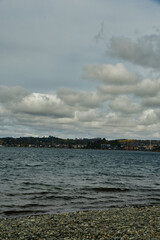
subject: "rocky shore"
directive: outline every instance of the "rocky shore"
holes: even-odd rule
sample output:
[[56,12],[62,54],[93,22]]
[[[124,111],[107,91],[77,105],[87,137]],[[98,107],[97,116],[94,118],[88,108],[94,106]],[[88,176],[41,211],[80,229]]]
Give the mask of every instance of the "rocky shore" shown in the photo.
[[141,207],[114,208],[103,211],[94,211],[80,212],[60,214],[49,215],[33,216],[14,218],[0,219],[0,240],[29,240],[38,239],[49,240],[58,240],[56,239],[65,240],[83,240],[87,239],[91,240],[96,239],[96,240],[101,239],[101,240],[110,239],[128,239],[151,240],[160,239],[160,206],[145,206]]

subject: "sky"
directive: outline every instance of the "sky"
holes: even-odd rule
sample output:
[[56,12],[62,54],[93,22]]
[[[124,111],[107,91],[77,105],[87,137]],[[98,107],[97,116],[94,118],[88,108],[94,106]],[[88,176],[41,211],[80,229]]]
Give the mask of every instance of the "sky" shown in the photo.
[[0,137],[24,137],[33,136],[37,137],[50,136],[65,138],[89,138],[100,137],[108,139],[160,139],[160,16],[160,1],[156,0],[29,0],[0,0],[0,133]]

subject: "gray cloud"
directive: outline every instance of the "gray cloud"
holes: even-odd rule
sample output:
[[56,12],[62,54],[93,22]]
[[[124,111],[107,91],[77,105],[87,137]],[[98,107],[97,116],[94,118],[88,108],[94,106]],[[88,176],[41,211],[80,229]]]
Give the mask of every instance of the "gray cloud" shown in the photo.
[[132,114],[139,113],[142,109],[141,105],[139,103],[135,102],[127,97],[128,96],[120,96],[118,97],[112,101],[110,102],[109,106],[110,106],[112,110],[127,114]]
[[157,69],[160,67],[160,54],[159,56],[160,48],[160,35],[147,35],[149,36],[144,36],[140,38],[136,41],[131,40],[133,39],[122,37],[112,37],[110,41],[110,44],[108,52],[112,57],[117,57],[122,59],[144,67],[149,67]]
[[149,107],[154,107],[152,108],[159,107],[160,107],[160,94],[156,95],[158,96],[148,97],[144,98],[143,102],[144,106]]
[[101,103],[105,100],[105,97],[97,92],[98,91],[93,92],[79,91],[75,91],[71,89],[67,88],[62,88],[64,89],[60,89],[57,93],[58,98],[59,98],[64,102],[69,105],[72,106],[79,108],[81,107],[84,108],[95,108],[99,107]]
[[143,97],[151,97],[157,95],[157,94],[160,90],[160,79],[144,79],[144,80],[137,84],[135,92],[135,95]]
[[131,94],[135,92],[136,85],[124,85],[120,86],[110,85],[100,85],[98,88],[98,90],[99,92],[107,97],[109,98],[107,99],[111,99],[115,96],[113,95],[127,94]]
[[143,111],[142,116],[141,114],[140,120],[143,125],[148,125],[146,126],[152,125],[158,122],[159,120],[159,118],[155,110],[151,109],[146,109],[148,110]]
[[96,110],[91,109],[88,111],[76,111],[76,112],[75,116],[77,120],[84,123],[84,122],[88,122],[90,124],[92,122],[96,122],[98,126],[100,123],[101,122],[102,122],[105,117],[105,114],[101,112]]
[[0,103],[5,103],[15,101],[13,102],[18,102],[24,97],[30,94],[28,92],[27,90],[23,88],[18,86],[16,87],[0,86]]
[[84,77],[86,78],[99,80],[106,84],[115,84],[119,85],[124,84],[133,84],[138,81],[138,76],[134,76],[134,74],[130,73],[125,67],[122,63],[119,63],[115,65],[108,64],[96,65],[85,65],[84,68]]
[[[50,133],[50,129],[56,129],[56,133],[61,137],[61,132],[65,132],[69,134],[71,130],[75,133],[82,135],[89,131],[93,134],[97,133],[104,136],[108,132],[112,133],[112,137],[117,135],[115,129],[117,129],[117,134],[123,133],[123,137],[128,137],[130,132],[135,136],[144,131],[144,126],[156,125],[158,128],[158,122],[159,116],[157,112],[160,108],[159,103],[160,82],[159,79],[145,79],[135,78],[135,81],[125,81],[120,85],[115,82],[110,81],[106,82],[102,81],[102,85],[98,86],[96,90],[91,92],[87,91],[75,90],[68,88],[61,88],[55,94],[41,93],[29,93],[24,88],[18,87],[10,87],[2,86],[0,89],[1,93],[0,96],[0,117],[1,121],[5,127],[4,129],[12,129],[14,124],[15,128],[21,129],[26,128],[36,136],[40,132]],[[104,75],[104,69],[99,66],[99,76]],[[128,70],[123,66],[124,72],[128,77]],[[145,134],[150,134],[152,130],[150,127]],[[156,136],[156,129],[152,135]],[[155,106],[157,111],[154,110]],[[111,72],[110,76],[113,76]],[[123,74],[120,77],[121,80]],[[134,131],[130,130],[134,128]]]
[[[56,0],[34,0],[9,0],[0,2],[0,63],[1,67],[0,76],[0,136],[30,136],[53,135],[61,137],[88,137],[102,136],[109,138],[127,138],[160,137],[158,132],[160,115],[159,97],[160,93],[159,66],[160,35],[152,33],[158,27],[159,19],[159,11],[156,4],[151,1],[141,0],[130,1],[126,0],[100,1],[94,0],[90,1]],[[106,43],[109,48],[106,56]]]
[[55,96],[54,95],[35,93],[33,93],[23,98],[19,103],[15,104],[16,103],[10,103],[7,108],[16,113],[24,113],[32,115],[48,115],[53,116],[59,118],[67,117],[71,117],[73,116],[73,112],[72,109],[67,106],[59,99]]

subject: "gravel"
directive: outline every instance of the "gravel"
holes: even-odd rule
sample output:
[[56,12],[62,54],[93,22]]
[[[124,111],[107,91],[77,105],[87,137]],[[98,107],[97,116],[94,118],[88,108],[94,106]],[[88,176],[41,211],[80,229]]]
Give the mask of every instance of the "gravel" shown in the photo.
[[58,239],[62,240],[82,240],[89,239],[87,240],[99,239],[103,240],[112,239],[118,240],[127,239],[151,240],[160,239],[160,206],[144,206],[142,207],[114,208],[103,211],[96,211],[78,212],[61,214],[47,215],[33,216],[14,218],[6,218],[0,220],[0,240],[9,240],[13,239],[24,240],[31,240],[35,239],[52,240]]

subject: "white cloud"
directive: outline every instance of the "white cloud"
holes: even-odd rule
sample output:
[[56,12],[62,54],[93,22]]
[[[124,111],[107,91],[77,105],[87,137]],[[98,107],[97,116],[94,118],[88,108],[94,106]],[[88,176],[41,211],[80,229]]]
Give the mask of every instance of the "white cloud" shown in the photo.
[[144,97],[151,97],[157,95],[157,94],[160,90],[160,79],[144,79],[144,80],[137,84],[135,93],[137,96]]
[[[44,135],[51,134],[52,130],[50,129],[54,129],[54,135],[61,136],[61,132],[68,134],[69,137],[78,134],[84,136],[87,132],[97,136],[97,135],[102,136],[124,137],[125,138],[131,135],[135,137],[144,134],[144,136],[155,136],[156,128],[160,117],[159,110],[159,92],[158,88],[160,80],[146,79],[132,84],[125,84],[121,86],[114,84],[108,85],[104,84],[97,88],[97,90],[93,92],[83,91],[75,91],[69,88],[60,89],[56,94],[38,93],[29,93],[24,89],[17,87],[16,88],[3,86],[1,98],[0,113],[0,117],[4,127],[4,131],[1,128],[0,132],[7,132],[7,129],[14,129],[13,125],[17,131],[16,135],[24,128],[24,133],[27,137],[31,131],[35,136],[40,132]],[[148,127],[147,126],[154,126],[154,132],[152,128]],[[150,107],[157,107],[156,111]],[[70,135],[70,131],[74,134]],[[139,99],[137,100],[136,95]]]
[[9,105],[8,108],[12,110],[13,112],[18,113],[22,113],[34,115],[48,115],[53,116],[58,118],[59,117],[63,118],[64,117],[71,117],[73,116],[73,112],[72,109],[67,106],[59,99],[54,95],[44,94],[37,93],[33,93],[23,98],[20,102],[16,104],[14,103]]
[[105,116],[103,112],[102,114],[102,112],[91,109],[88,111],[76,111],[75,114],[76,119],[81,122],[90,122],[88,123],[94,122],[98,122],[100,125],[100,122],[104,120]]
[[145,125],[151,125],[157,123],[157,122],[159,119],[155,111],[156,110],[150,109],[146,109],[148,110],[145,110],[142,114],[140,119],[142,124]]
[[127,97],[128,96],[120,96],[118,97],[112,101],[110,102],[109,106],[110,106],[112,110],[127,114],[132,114],[139,113],[141,110],[142,109],[140,104],[137,102],[135,102]]
[[125,84],[133,84],[138,81],[138,76],[134,76],[134,74],[130,73],[122,63],[119,63],[115,65],[108,64],[96,65],[85,65],[84,68],[84,77],[91,79],[94,79],[102,81],[105,84],[114,84],[118,85]]
[[[1,122],[0,131],[1,136],[55,135],[69,137],[103,136],[107,138],[125,138],[136,137],[141,138],[158,136],[160,113],[160,72],[159,68],[160,62],[160,33],[153,34],[154,29],[159,28],[158,24],[160,19],[158,6],[151,1],[141,0],[130,1],[126,0],[99,1],[95,0],[90,1],[56,0],[43,1],[43,0],[28,1],[22,0],[0,1],[0,27],[1,31],[0,50],[0,63],[1,67],[0,76],[0,118]],[[99,41],[95,41],[96,32]]]
[[71,89],[67,88],[62,88],[64,89],[60,89],[57,94],[57,97],[62,100],[62,101],[70,106],[73,106],[78,108],[82,107],[83,108],[94,108],[99,107],[102,102],[104,101],[105,97],[97,92],[98,91],[93,92],[79,91],[75,91]]

